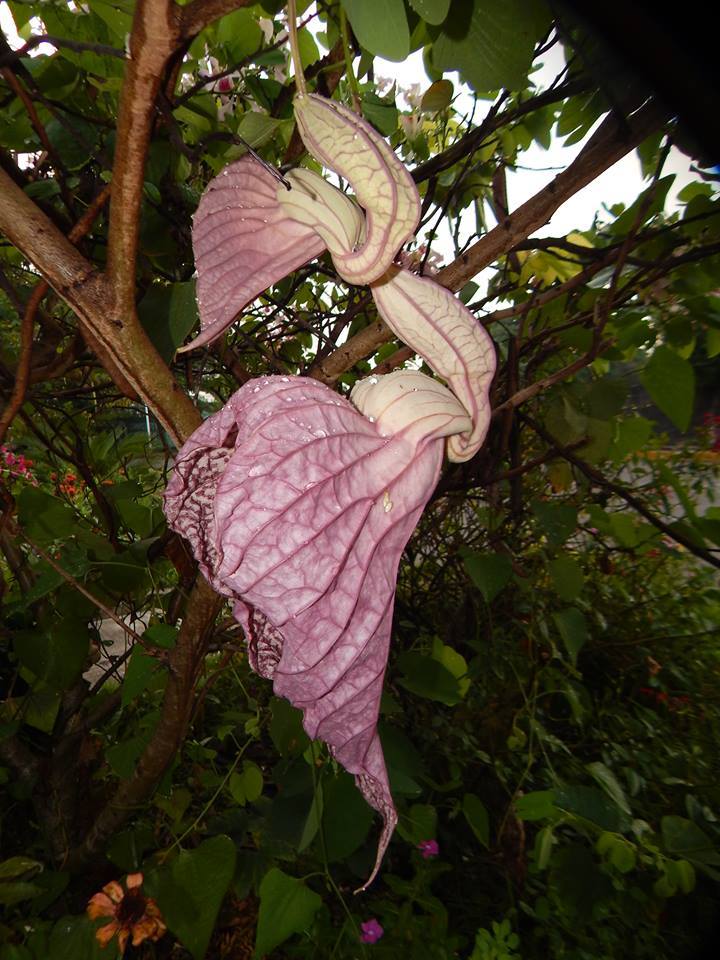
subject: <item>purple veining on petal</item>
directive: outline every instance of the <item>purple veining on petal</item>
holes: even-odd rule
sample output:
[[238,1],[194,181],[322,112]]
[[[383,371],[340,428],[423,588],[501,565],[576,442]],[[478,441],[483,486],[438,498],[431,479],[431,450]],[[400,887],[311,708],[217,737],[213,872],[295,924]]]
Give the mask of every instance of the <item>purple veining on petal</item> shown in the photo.
[[[180,452],[164,505],[170,525],[188,537],[211,580],[235,600],[234,612],[246,630],[252,667],[273,680],[274,690],[303,710],[305,727],[311,737],[325,739],[336,759],[354,775],[364,797],[385,819],[373,877],[397,821],[376,726],[390,639],[397,569],[403,550],[436,483],[442,460],[443,437],[467,422],[459,405],[448,407],[447,416],[440,416],[436,404],[424,415],[412,390],[392,403],[405,403],[407,412],[398,432],[386,435],[345,400],[320,383],[301,377],[269,377],[249,382],[234,395],[223,410],[205,422]],[[221,449],[222,471],[199,470]],[[210,519],[208,507],[213,482],[216,486]]]
[[209,185],[200,201],[193,224],[193,246],[198,277],[197,292],[201,326],[201,334],[181,350],[189,350],[210,343],[223,333],[241,311],[264,290],[324,251],[325,245],[313,228],[302,224],[288,214],[278,202],[276,180],[257,161],[247,156],[225,168]]
[[472,420],[472,430],[450,437],[448,441],[448,455],[451,460],[461,462],[470,459],[480,448],[488,430],[491,414],[489,391],[496,365],[496,356],[492,339],[480,323],[455,295],[432,280],[415,275],[404,269],[394,266],[371,287],[379,313],[391,329],[420,355],[438,375],[445,380],[468,412]]
[[366,239],[359,249],[342,254],[334,252],[333,259],[339,274],[349,283],[366,284],[376,280],[388,269],[401,246],[413,235],[419,221],[421,204],[417,190],[410,174],[384,139],[363,119],[341,104],[316,95],[296,97],[295,114],[300,133],[309,152],[327,167],[349,181],[367,216]]

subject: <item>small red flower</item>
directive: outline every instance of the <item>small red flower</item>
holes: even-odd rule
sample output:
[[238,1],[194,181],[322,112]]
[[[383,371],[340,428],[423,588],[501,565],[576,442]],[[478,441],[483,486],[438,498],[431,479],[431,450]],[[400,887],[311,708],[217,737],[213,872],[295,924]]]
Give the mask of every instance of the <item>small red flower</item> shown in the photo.
[[418,845],[421,855],[425,859],[430,859],[439,855],[439,845],[435,839],[422,840]]
[[143,877],[142,872],[126,876],[126,891],[118,881],[112,881],[103,887],[102,892],[96,893],[90,900],[87,907],[88,916],[92,919],[103,917],[110,917],[110,922],[98,928],[95,934],[96,939],[102,948],[106,947],[113,938],[117,936],[120,953],[124,954],[129,938],[135,947],[146,940],[157,941],[164,935],[167,929],[156,903],[141,892]]

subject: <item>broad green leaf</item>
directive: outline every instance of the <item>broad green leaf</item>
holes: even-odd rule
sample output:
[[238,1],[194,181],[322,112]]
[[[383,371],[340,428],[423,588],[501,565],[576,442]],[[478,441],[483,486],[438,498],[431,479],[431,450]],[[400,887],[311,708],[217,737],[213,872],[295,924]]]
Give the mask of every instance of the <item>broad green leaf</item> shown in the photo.
[[631,816],[631,811],[623,789],[613,772],[602,762],[598,761],[587,764],[587,770],[600,786],[624,813]]
[[362,796],[351,776],[343,771],[331,779],[326,777],[323,783],[324,804],[322,824],[326,852],[329,862],[343,861],[362,845],[368,835],[373,821],[374,813]]
[[232,59],[230,63],[237,63],[254,53],[262,47],[263,35],[256,18],[249,10],[239,9],[222,17],[217,24],[217,38],[218,42],[225,45]]
[[552,853],[554,841],[554,833],[552,825],[547,825],[540,830],[537,835],[535,840],[534,851],[535,862],[537,869],[541,871],[546,869],[549,864]]
[[318,784],[313,791],[312,799],[297,847],[298,853],[302,853],[311,844],[318,832],[322,819],[324,804],[324,799],[322,785]]
[[605,830],[610,832],[619,833],[630,824],[630,820],[604,792],[593,786],[580,785],[559,788],[554,791],[554,799],[557,807],[593,823]]
[[101,924],[93,922],[86,916],[68,916],[57,921],[53,928],[49,938],[46,951],[42,955],[42,960],[113,960],[117,957],[116,940],[112,941],[105,949],[101,949],[95,937],[95,931]]
[[409,0],[410,5],[421,18],[426,22],[432,25],[439,25],[446,19],[450,6],[450,0]]
[[173,358],[176,351],[196,324],[198,318],[194,280],[170,284],[156,283],[148,291],[138,305],[138,313],[140,320],[150,339],[164,360],[168,362]]
[[523,90],[531,63],[535,44],[546,31],[550,21],[549,13],[544,4],[535,0],[455,0],[452,11],[435,42],[432,55],[434,65],[443,70],[459,70],[461,77],[478,92],[487,92],[506,87],[512,90]]
[[[421,110],[428,113],[436,113],[447,108],[451,103],[454,93],[454,87],[451,81],[444,78],[433,83],[424,94],[421,101]],[[463,298],[461,290],[461,299],[463,303],[469,302]]]
[[243,807],[248,802],[254,802],[261,796],[263,788],[263,776],[259,767],[251,761],[244,761],[242,772],[235,771],[231,774],[228,785],[234,800]]
[[458,680],[444,665],[434,658],[413,652],[408,652],[398,657],[398,665],[404,676],[398,681],[402,686],[419,696],[440,702],[452,707],[461,701],[463,695]]
[[25,876],[25,875],[37,873],[43,870],[43,864],[33,859],[23,856],[15,856],[0,863],[0,882]]
[[321,897],[307,887],[302,881],[288,875],[276,868],[272,868],[264,877],[259,889],[260,903],[254,957],[259,960],[267,955],[271,955],[273,950],[294,934],[308,929],[322,902]]
[[550,546],[555,547],[562,545],[577,528],[577,509],[571,506],[558,503],[537,500],[532,502],[531,508],[548,539]]
[[658,346],[640,375],[641,382],[655,404],[681,431],[685,432],[689,427],[693,411],[695,387],[695,376],[693,368],[689,361],[681,357],[666,346]]
[[281,698],[272,698],[270,703],[271,719],[269,725],[270,736],[276,749],[283,757],[301,755],[307,748],[310,741],[302,726],[302,712],[294,707],[286,700]]
[[407,17],[403,0],[341,0],[354,32],[360,44],[372,54],[393,61],[402,61],[408,56],[410,49],[410,37]]
[[581,568],[577,561],[568,555],[561,555],[550,562],[548,566],[554,589],[562,599],[569,603],[575,600],[582,590],[584,585],[584,576]]
[[619,419],[616,424],[616,435],[610,453],[614,461],[620,461],[632,454],[645,448],[652,433],[652,422],[640,416]]
[[398,124],[398,111],[393,97],[383,98],[371,92],[367,92],[362,96],[361,105],[363,116],[382,134],[389,137],[396,131]]
[[61,500],[37,488],[26,486],[17,497],[19,521],[30,537],[43,543],[52,540],[69,538],[77,529],[77,520],[75,511]]
[[393,795],[416,797],[422,792],[418,782],[426,774],[423,761],[415,746],[401,730],[388,724],[381,724],[379,730]]
[[466,793],[463,798],[463,813],[474,834],[478,840],[484,847],[489,849],[489,816],[486,808],[481,799],[476,795],[472,793]]
[[588,639],[587,622],[584,613],[575,607],[570,607],[553,614],[553,619],[559,631],[572,662],[575,666],[577,659],[577,655]]
[[720,865],[720,854],[707,834],[693,822],[685,818],[673,815],[662,817],[661,824],[662,839],[666,850],[670,853],[701,864]]
[[435,839],[437,834],[437,811],[434,806],[427,804],[412,804],[407,814],[401,815],[398,825],[398,831],[403,838],[416,847],[421,841]]
[[181,851],[172,863],[153,877],[150,891],[156,899],[168,927],[191,953],[195,960],[204,960],[220,907],[234,874],[236,853],[235,845],[228,836],[219,835],[205,841],[192,851]]
[[41,893],[42,889],[35,884],[23,881],[5,881],[0,883],[0,905],[9,906],[23,901],[32,899]]
[[475,586],[479,589],[488,605],[512,579],[512,560],[505,554],[483,554],[472,552],[464,553],[463,561],[468,574]]
[[123,679],[121,701],[123,707],[127,706],[147,689],[154,677],[161,669],[157,659],[145,652],[141,646],[136,645],[130,657],[126,671]]
[[443,643],[439,638],[435,638],[433,644],[432,657],[440,663],[456,678],[461,696],[464,697],[470,687],[471,681],[468,675],[468,664],[464,657],[453,648]]
[[14,647],[20,663],[54,691],[61,691],[69,688],[80,676],[88,654],[89,638],[86,622],[62,618],[51,626],[48,634],[39,629],[19,631],[14,635]]
[[515,811],[519,819],[531,822],[556,817],[558,813],[554,800],[554,791],[550,790],[530,792],[519,797],[515,802]]
[[268,142],[279,127],[280,121],[261,113],[254,111],[248,111],[243,116],[237,128],[238,135],[243,138],[250,147],[257,148]]
[[144,641],[162,649],[171,649],[175,647],[178,633],[178,628],[162,623],[156,623],[149,626],[144,632],[143,637]]

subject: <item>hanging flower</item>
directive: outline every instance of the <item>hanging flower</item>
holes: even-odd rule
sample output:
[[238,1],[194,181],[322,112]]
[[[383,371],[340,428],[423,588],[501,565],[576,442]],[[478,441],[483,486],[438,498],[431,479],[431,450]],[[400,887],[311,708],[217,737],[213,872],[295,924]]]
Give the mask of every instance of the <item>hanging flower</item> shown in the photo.
[[92,920],[104,917],[110,918],[110,922],[98,928],[95,935],[100,946],[105,948],[116,935],[120,954],[124,954],[129,939],[135,947],[146,940],[157,941],[164,935],[167,929],[156,903],[141,892],[143,877],[141,873],[127,875],[125,883],[126,891],[118,881],[112,881],[90,899],[87,908],[88,915]]
[[372,944],[376,943],[384,934],[384,930],[380,923],[374,917],[369,920],[361,923],[361,931],[360,939],[362,943]]
[[418,845],[418,848],[421,854],[424,859],[431,859],[439,855],[439,845],[435,839],[422,840]]

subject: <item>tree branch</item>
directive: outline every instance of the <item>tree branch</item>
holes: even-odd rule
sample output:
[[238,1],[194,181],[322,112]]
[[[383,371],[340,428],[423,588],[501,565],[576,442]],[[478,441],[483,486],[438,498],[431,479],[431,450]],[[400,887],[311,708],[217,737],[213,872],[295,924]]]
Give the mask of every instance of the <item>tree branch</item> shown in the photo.
[[222,17],[238,9],[251,5],[256,0],[192,0],[192,2],[179,9],[180,15],[180,34],[183,39],[192,39],[206,27]]
[[[451,290],[458,291],[479,272],[547,222],[560,206],[642,142],[668,119],[665,110],[653,101],[649,101],[627,120],[609,115],[572,163],[549,184],[459,257],[435,275],[434,280]],[[331,385],[358,361],[370,355],[395,336],[384,323],[378,320],[347,341],[314,369],[311,374]]]
[[135,270],[145,165],[155,112],[155,104],[165,68],[180,42],[179,9],[172,0],[137,0],[129,44],[129,55],[121,95],[112,183],[113,188],[108,235],[107,275],[113,290],[116,310],[121,317],[130,317],[135,311]]
[[525,414],[519,413],[520,418],[540,437],[555,448],[560,456],[575,467],[593,483],[604,488],[622,499],[659,531],[683,546],[692,554],[717,568],[720,568],[720,557],[716,557],[709,550],[698,546],[680,531],[664,522],[651,511],[640,499],[620,485],[607,479],[598,471],[572,453],[538,423]]

